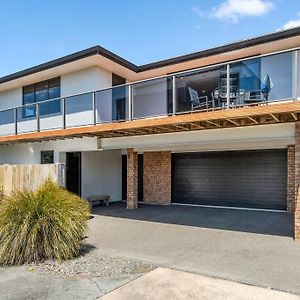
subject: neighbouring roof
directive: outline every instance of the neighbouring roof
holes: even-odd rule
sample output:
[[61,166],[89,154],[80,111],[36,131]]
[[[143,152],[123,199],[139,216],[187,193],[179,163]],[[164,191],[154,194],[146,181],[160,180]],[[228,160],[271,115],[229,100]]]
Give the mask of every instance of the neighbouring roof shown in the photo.
[[109,59],[128,69],[137,73],[159,68],[188,61],[202,58],[218,54],[237,50],[248,47],[254,46],[300,35],[300,27],[255,37],[224,45],[204,50],[159,61],[138,66],[100,46],[96,46],[68,55],[33,67],[5,76],[0,78],[0,84],[13,80],[42,71],[49,69],[75,61],[94,55],[100,55]]

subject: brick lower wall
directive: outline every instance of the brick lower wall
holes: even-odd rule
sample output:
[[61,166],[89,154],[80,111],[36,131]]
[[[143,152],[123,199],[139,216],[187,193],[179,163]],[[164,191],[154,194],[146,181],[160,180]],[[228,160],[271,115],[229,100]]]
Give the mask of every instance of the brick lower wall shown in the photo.
[[294,206],[296,194],[295,187],[295,145],[289,145],[287,149],[287,170],[288,174],[287,183],[288,187],[287,188],[287,211],[290,213],[294,212]]
[[138,185],[137,170],[138,159],[137,152],[130,148],[131,149],[127,149],[127,207],[128,209],[132,209],[137,208],[138,204],[137,197],[137,189]]
[[299,191],[300,177],[300,122],[298,121],[299,122],[295,122],[295,193],[296,195],[294,203],[294,236],[295,240],[299,240],[300,238],[300,195]]
[[143,156],[143,182],[144,186],[143,189],[144,203],[171,204],[171,151],[161,151],[159,152],[145,152]]

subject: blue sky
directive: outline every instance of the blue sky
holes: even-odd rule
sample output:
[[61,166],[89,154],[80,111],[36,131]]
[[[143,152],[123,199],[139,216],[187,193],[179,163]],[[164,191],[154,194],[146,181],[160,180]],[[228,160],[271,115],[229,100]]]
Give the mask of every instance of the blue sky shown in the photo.
[[276,31],[283,28],[300,25],[300,0],[294,0],[147,0],[83,0],[53,0],[49,1],[19,0],[0,0],[0,77],[95,45],[100,45],[138,65],[192,52],[220,45],[253,36]]

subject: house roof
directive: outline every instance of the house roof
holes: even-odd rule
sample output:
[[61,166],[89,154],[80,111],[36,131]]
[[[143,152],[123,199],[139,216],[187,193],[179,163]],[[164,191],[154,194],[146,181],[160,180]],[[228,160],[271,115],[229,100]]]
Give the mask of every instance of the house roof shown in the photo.
[[132,71],[137,73],[185,62],[210,56],[253,46],[293,37],[300,35],[300,27],[255,37],[204,50],[163,60],[138,66],[100,46],[95,46],[48,62],[8,75],[0,78],[0,84],[42,71],[56,67],[94,55],[100,55]]

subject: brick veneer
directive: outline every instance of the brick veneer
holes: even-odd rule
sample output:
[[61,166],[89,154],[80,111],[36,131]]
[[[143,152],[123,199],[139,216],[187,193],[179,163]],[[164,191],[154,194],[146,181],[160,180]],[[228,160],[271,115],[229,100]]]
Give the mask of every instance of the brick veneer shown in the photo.
[[289,145],[287,149],[287,170],[288,174],[287,183],[288,186],[287,191],[287,211],[290,213],[294,212],[294,205],[296,193],[295,192],[295,145]]
[[295,240],[300,238],[300,196],[299,192],[300,176],[300,122],[298,121],[299,122],[295,122],[295,193],[296,195],[294,203],[294,236]]
[[143,186],[144,203],[171,204],[171,151],[161,151],[159,152],[145,152],[143,156],[143,181],[144,187]]
[[134,149],[130,148],[128,149],[127,150],[127,208],[130,209],[134,209],[138,207],[137,194],[138,182],[137,173],[138,159],[137,152],[134,151]]

